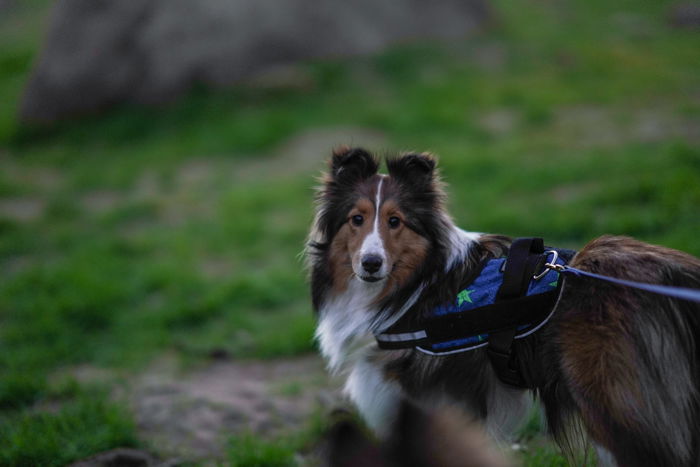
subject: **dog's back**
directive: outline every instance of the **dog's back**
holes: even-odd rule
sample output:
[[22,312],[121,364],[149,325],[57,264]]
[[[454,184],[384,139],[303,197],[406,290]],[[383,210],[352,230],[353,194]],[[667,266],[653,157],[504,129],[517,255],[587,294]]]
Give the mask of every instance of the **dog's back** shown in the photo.
[[[567,277],[554,325],[556,351],[559,355],[560,370],[571,397],[571,401],[593,439],[612,453],[619,465],[698,465],[700,458],[700,305],[587,278]],[[605,236],[593,241],[578,253],[571,265],[585,271],[641,282],[700,289],[700,260],[678,251],[644,243],[629,238]],[[566,417],[566,406],[562,406],[561,388],[549,386],[542,393],[551,423],[556,429]]]

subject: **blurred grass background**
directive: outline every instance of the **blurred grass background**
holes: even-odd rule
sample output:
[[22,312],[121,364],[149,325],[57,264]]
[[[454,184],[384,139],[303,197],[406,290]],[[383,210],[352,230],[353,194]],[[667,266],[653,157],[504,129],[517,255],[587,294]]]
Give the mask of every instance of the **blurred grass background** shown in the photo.
[[[50,129],[24,129],[15,120],[16,105],[41,39],[48,1],[33,0],[0,21],[0,426],[0,465],[61,465],[116,446],[141,446],[128,408],[109,395],[109,388],[78,382],[62,370],[84,364],[131,374],[165,351],[176,354],[185,364],[205,361],[216,351],[234,358],[270,358],[311,352],[313,322],[300,255],[312,216],[312,185],[323,165],[322,155],[310,154],[301,162],[284,159],[289,139],[317,128],[366,128],[380,134],[387,152],[410,149],[436,152],[450,192],[450,209],[460,226],[470,230],[545,237],[548,243],[575,248],[603,233],[626,234],[700,255],[700,31],[672,28],[667,21],[669,2],[545,1],[495,1],[499,25],[455,45],[421,44],[402,46],[371,57],[303,64],[309,85],[286,88],[241,87],[215,91],[199,89],[173,104],[154,108],[124,106],[102,116],[71,121]],[[289,465],[294,451],[309,440],[262,451],[266,441],[245,437],[235,442],[255,449],[231,450],[230,465]],[[522,456],[526,465],[564,465],[563,459],[545,444]],[[535,438],[542,427],[531,429],[526,436]]]

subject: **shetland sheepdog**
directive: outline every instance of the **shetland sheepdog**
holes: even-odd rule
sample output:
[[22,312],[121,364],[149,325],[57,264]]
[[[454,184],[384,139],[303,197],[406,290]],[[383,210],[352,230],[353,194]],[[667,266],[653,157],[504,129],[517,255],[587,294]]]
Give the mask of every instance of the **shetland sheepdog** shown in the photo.
[[425,411],[404,400],[400,405],[397,416],[388,439],[377,440],[359,423],[347,413],[337,411],[333,416],[335,422],[324,437],[321,464],[327,467],[509,467],[515,464],[493,441],[476,421],[467,419],[461,410],[452,410],[449,406],[431,411]]
[[[309,265],[312,299],[318,320],[316,338],[330,370],[346,376],[344,389],[370,427],[381,436],[387,436],[404,398],[426,409],[449,402],[480,418],[491,435],[506,441],[536,399],[542,405],[550,433],[567,454],[577,449],[580,439],[593,441],[601,459],[622,466],[662,465],[667,466],[700,465],[700,305],[579,277],[567,277],[551,319],[540,330],[514,342],[515,355],[528,355],[527,369],[533,380],[532,389],[517,388],[501,382],[483,348],[438,357],[414,349],[380,350],[373,336],[403,319],[417,318],[428,308],[453,301],[465,279],[483,260],[507,255],[511,239],[502,236],[468,232],[456,227],[444,208],[445,196],[433,156],[426,154],[408,154],[386,159],[388,174],[379,174],[379,160],[363,149],[336,148],[317,194],[316,214],[306,250]],[[625,237],[604,236],[589,243],[568,264],[581,270],[635,281],[695,288],[700,287],[700,260],[676,250],[650,245]]]

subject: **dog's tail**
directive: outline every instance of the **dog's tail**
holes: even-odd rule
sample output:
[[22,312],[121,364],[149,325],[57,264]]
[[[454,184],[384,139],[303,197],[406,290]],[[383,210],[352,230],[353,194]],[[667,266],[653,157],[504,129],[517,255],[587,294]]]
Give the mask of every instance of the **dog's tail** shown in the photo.
[[[700,305],[586,278],[573,277],[566,280],[555,327],[564,387],[567,387],[572,405],[593,439],[613,454],[618,465],[667,465],[682,466],[699,465],[700,459]],[[573,260],[572,266],[586,271],[635,281],[700,289],[700,260],[678,251],[650,245],[624,237],[601,237],[587,245]]]

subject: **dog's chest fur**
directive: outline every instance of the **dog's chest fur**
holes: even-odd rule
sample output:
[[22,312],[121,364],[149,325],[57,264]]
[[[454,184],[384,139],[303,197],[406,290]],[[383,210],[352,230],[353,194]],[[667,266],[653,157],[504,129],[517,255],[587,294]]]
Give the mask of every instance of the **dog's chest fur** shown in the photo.
[[320,345],[321,351],[328,363],[328,368],[334,372],[341,372],[348,364],[352,365],[357,359],[357,354],[366,354],[373,341],[370,326],[370,319],[379,312],[373,300],[381,290],[382,285],[361,283],[356,280],[351,280],[347,289],[339,294],[330,296],[322,305],[319,310],[319,320],[316,332],[316,337]]
[[346,291],[329,298],[321,307],[316,334],[323,355],[327,360],[329,369],[333,372],[343,374],[346,378],[344,391],[358,408],[372,428],[379,433],[385,433],[388,429],[401,396],[401,390],[397,383],[386,378],[381,364],[373,360],[372,356],[377,351],[371,331],[370,319],[379,313],[374,301],[376,295],[381,292],[381,285],[361,283],[352,279]]

